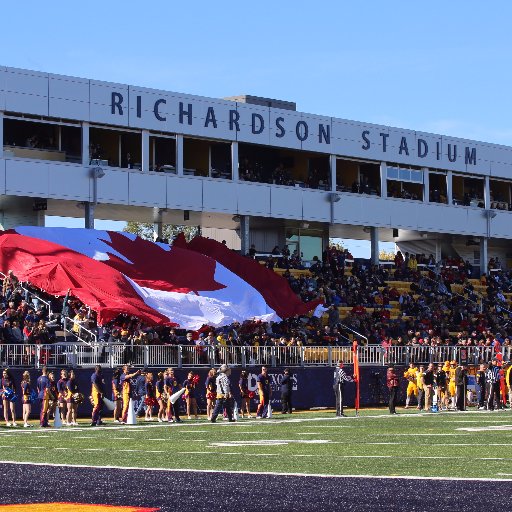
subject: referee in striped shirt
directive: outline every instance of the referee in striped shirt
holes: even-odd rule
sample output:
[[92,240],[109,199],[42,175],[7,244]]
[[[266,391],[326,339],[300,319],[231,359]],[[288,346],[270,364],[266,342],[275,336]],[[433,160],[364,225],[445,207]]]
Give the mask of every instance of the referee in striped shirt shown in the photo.
[[335,394],[336,400],[336,417],[343,417],[346,415],[343,413],[344,403],[344,386],[345,382],[353,382],[353,377],[346,374],[343,368],[343,362],[339,361],[338,367],[334,370],[334,376],[333,389]]
[[499,368],[497,365],[497,359],[493,359],[489,364],[486,373],[486,381],[488,385],[488,389],[487,410],[494,410],[494,400],[496,400],[496,408],[501,409],[502,407],[500,401],[500,381]]

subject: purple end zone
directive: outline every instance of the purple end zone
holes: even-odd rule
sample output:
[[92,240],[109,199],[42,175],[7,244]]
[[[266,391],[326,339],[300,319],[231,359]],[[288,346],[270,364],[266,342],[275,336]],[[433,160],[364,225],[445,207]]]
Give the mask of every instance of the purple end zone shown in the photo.
[[333,478],[219,473],[167,472],[163,471],[37,466],[10,464],[0,464],[1,485],[0,504],[52,502],[98,503],[119,506],[157,507],[162,511],[202,511],[221,510],[258,511],[266,510],[289,511],[404,511],[444,511],[463,510],[467,512],[490,512],[508,510],[512,490],[512,482],[424,480],[361,478]]

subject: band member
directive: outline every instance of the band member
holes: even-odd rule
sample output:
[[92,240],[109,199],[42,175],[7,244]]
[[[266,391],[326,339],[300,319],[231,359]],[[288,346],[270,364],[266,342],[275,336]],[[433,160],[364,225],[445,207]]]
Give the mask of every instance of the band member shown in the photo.
[[408,382],[406,393],[406,402],[405,409],[409,408],[410,402],[413,395],[417,401],[418,393],[418,389],[416,381],[418,370],[414,363],[410,363],[408,370],[404,372],[404,378],[406,378]]
[[155,385],[155,394],[159,409],[157,415],[158,422],[162,422],[165,421],[165,416],[166,402],[168,398],[164,390],[164,373],[160,371],[157,375],[157,381]]
[[121,373],[120,369],[116,368],[113,373],[112,381],[111,385],[112,389],[112,400],[114,403],[114,410],[113,415],[114,419],[114,423],[119,423],[121,419],[122,413],[122,396],[120,379]]
[[66,422],[67,414],[66,389],[67,382],[68,376],[68,372],[65,370],[61,370],[60,374],[60,378],[57,382],[57,390],[58,394],[57,399],[61,416],[61,420],[64,424]]
[[133,373],[129,373],[129,366],[126,364],[123,368],[123,372],[120,378],[120,382],[122,391],[122,404],[123,402],[121,423],[126,423],[128,418],[128,413],[130,400],[132,393],[132,384],[131,379],[136,376],[140,375],[141,371],[139,370]]
[[197,378],[196,380],[194,374],[192,371],[188,373],[187,379],[183,383],[183,387],[186,388],[185,397],[187,412],[188,419],[192,419],[191,415],[194,414],[196,420],[198,419],[197,408],[196,392],[196,388]]
[[399,379],[393,367],[391,366],[387,369],[386,380],[387,386],[389,390],[390,395],[389,400],[389,410],[390,414],[398,414],[396,411],[396,406],[398,397],[399,385]]
[[145,417],[145,421],[152,421],[152,412],[153,406],[156,402],[155,393],[155,386],[153,382],[153,373],[150,372],[145,375],[145,379],[146,377],[145,388],[144,401],[146,405]]
[[479,368],[476,373],[477,398],[478,402],[478,406],[479,410],[485,410],[486,386],[486,364],[480,364]]
[[261,374],[258,375],[257,380],[258,389],[260,402],[258,406],[256,414],[256,418],[262,418],[263,416],[264,409],[270,405],[270,399],[272,391],[267,369],[264,365],[262,368]]
[[103,399],[105,391],[105,384],[102,372],[101,366],[95,365],[95,370],[91,377],[91,400],[93,405],[91,426],[102,425],[104,424],[101,419],[101,412],[103,404]]
[[[15,389],[14,379],[9,369],[4,369],[2,374],[1,385],[2,402],[4,413],[4,417],[7,428],[8,427],[12,426],[17,427],[16,418],[15,403],[6,397],[10,394],[13,396]],[[12,424],[9,420],[9,411],[12,419]]]
[[[206,392],[206,400],[207,406],[206,410],[207,414],[207,419],[210,420],[213,409],[215,405],[216,399],[216,370],[212,368],[209,372],[205,382]],[[242,397],[242,418],[243,416],[243,395]],[[242,374],[247,372],[242,371]]]
[[293,381],[288,368],[284,369],[284,374],[281,381],[281,394],[282,414],[292,414],[292,389]]
[[247,371],[241,371],[239,382],[239,387],[242,400],[241,403],[241,407],[240,411],[241,413],[241,417],[244,418],[244,409],[247,414],[247,418],[252,418],[250,411],[250,399],[251,401],[250,393],[248,385],[248,376]]
[[66,395],[67,409],[66,426],[78,426],[77,417],[77,412],[78,404],[76,398],[77,393],[78,395],[78,386],[76,382],[76,376],[74,370],[70,370],[67,381],[66,386]]
[[57,384],[54,372],[50,371],[48,374],[48,378],[50,382],[49,393],[49,403],[48,416],[48,420],[53,417],[54,419],[56,414],[60,414],[60,412],[57,412],[58,400],[58,395]]
[[447,376],[446,372],[443,368],[442,364],[439,364],[435,376],[435,381],[437,388],[437,396],[438,406],[440,410],[447,410],[448,406],[447,387]]
[[334,373],[333,390],[335,394],[336,402],[336,417],[344,417],[344,386],[346,382],[353,382],[353,378],[345,373],[343,362],[339,360],[338,367],[335,369]]
[[23,401],[23,419],[25,428],[33,426],[28,423],[31,411],[31,401],[32,389],[30,383],[30,373],[27,371],[25,371],[22,376],[21,388]]
[[455,375],[457,366],[457,362],[454,360],[450,362],[450,367],[448,371],[449,377],[449,388],[448,386],[450,401],[450,407],[455,410],[456,407],[456,399],[457,395],[456,390],[456,379]]
[[216,381],[217,386],[216,395],[216,404],[211,417],[210,422],[215,423],[218,416],[222,409],[226,411],[229,421],[234,422],[232,410],[232,396],[229,378],[231,374],[231,369],[224,363],[220,368]]
[[48,421],[49,395],[50,382],[48,378],[47,371],[46,367],[42,367],[42,374],[37,380],[37,386],[38,398],[40,402],[40,426],[44,428],[49,426]]
[[164,379],[164,387],[165,391],[169,397],[167,408],[167,414],[169,423],[170,422],[174,421],[180,424],[182,421],[179,414],[179,399],[173,405],[170,399],[171,395],[181,389],[174,374],[174,370],[171,368],[167,368],[167,375]]

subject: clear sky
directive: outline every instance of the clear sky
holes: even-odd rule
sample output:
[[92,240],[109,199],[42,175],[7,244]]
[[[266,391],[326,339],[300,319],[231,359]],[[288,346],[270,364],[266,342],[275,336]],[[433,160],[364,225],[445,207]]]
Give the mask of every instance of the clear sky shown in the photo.
[[141,1],[125,0],[74,2],[56,0],[44,3],[28,0],[24,2],[1,2],[2,28],[0,32],[0,64],[214,97],[248,94],[294,101],[300,111],[512,145],[511,106],[512,2],[501,0],[486,2],[474,0],[386,1],[343,1],[306,2],[302,1],[210,2]]

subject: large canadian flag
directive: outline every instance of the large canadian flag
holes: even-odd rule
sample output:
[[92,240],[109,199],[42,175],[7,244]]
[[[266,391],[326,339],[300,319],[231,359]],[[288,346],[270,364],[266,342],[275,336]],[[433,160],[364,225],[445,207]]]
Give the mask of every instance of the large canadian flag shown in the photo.
[[104,324],[122,313],[130,314],[152,324],[175,324],[187,329],[198,329],[205,324],[219,326],[250,319],[273,321],[309,311],[318,303],[304,303],[293,293],[286,280],[255,262],[239,255],[217,242],[198,237],[188,244],[180,237],[173,246],[147,241],[128,233],[120,232],[62,228],[19,227],[0,234],[0,269],[4,274],[11,270],[17,278],[56,296],[64,296],[69,292],[98,313],[99,324]]

